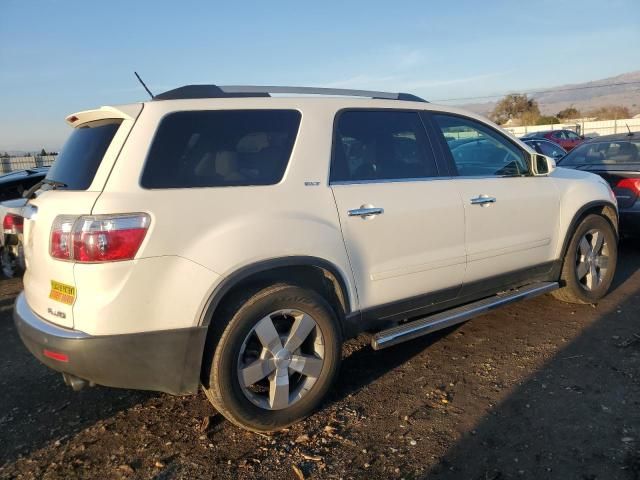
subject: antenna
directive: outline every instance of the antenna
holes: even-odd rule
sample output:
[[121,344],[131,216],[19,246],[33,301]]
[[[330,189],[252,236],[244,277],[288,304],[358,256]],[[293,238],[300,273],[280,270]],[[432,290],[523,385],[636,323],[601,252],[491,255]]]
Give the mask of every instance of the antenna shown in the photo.
[[151,91],[149,89],[141,78],[138,73],[134,71],[134,73],[136,77],[146,91],[150,96],[152,100],[155,98]]
[[628,123],[625,122],[625,125],[628,131],[628,135],[626,136],[634,136],[633,132],[631,132],[630,127],[629,129]]

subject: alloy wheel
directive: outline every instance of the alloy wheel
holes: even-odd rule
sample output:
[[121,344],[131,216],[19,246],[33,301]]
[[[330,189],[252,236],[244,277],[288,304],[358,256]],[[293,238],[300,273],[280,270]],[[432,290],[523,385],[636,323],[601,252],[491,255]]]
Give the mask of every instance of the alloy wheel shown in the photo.
[[238,357],[238,378],[242,391],[251,402],[260,407],[269,410],[279,410],[289,407],[299,401],[313,387],[321,373],[324,362],[324,342],[321,330],[311,315],[296,309],[285,309],[272,312],[259,320],[245,338]]
[[609,257],[609,246],[605,238],[604,232],[596,229],[592,229],[585,233],[579,242],[576,257],[576,274],[580,285],[589,292],[601,286],[608,269]]

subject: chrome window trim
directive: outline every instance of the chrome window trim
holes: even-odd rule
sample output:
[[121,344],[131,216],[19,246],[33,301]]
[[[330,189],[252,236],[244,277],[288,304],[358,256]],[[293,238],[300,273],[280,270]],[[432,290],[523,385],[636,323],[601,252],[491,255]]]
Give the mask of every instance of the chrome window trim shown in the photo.
[[409,183],[430,181],[453,180],[463,179],[464,180],[481,180],[503,178],[521,178],[530,177],[531,175],[520,174],[522,175],[506,175],[502,176],[494,175],[472,176],[445,176],[417,178],[391,179],[378,179],[366,180],[344,181],[333,181],[329,182],[329,186],[340,186],[365,184],[388,183]]

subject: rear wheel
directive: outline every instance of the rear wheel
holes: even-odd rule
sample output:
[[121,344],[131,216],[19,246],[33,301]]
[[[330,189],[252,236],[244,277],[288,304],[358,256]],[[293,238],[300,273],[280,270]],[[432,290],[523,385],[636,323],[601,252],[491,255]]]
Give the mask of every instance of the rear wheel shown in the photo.
[[553,293],[556,298],[569,303],[595,303],[609,291],[615,272],[617,257],[617,237],[614,230],[609,221],[601,216],[593,214],[585,217],[577,227],[568,246],[562,266],[561,281],[565,286]]
[[341,340],[338,322],[332,309],[322,297],[313,291],[289,285],[274,285],[239,299],[227,309],[226,318],[217,318],[218,325],[210,341],[215,343],[205,393],[216,409],[235,424],[253,431],[274,431],[285,427],[309,415],[321,403],[337,373],[341,354]]

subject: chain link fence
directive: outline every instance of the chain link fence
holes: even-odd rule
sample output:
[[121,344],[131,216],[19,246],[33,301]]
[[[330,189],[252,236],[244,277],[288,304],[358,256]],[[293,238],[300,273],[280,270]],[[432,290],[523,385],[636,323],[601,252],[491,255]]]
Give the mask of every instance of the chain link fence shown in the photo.
[[34,155],[30,156],[6,156],[0,157],[0,174],[9,173],[13,171],[39,167],[51,166],[56,159],[56,155]]

